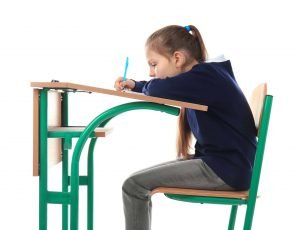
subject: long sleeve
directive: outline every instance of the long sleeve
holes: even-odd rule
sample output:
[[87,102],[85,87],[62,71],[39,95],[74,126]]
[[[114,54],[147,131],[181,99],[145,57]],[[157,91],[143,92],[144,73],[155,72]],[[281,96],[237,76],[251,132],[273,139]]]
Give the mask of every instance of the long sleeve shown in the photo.
[[149,81],[143,87],[142,91],[145,95],[164,98],[194,103],[210,105],[212,104],[211,101],[213,101],[216,96],[216,93],[212,93],[211,90],[213,88],[216,77],[208,71],[198,71],[198,69],[194,69],[190,71],[173,77],[169,77],[162,79],[156,78]]
[[132,90],[132,91],[142,93],[142,90],[144,86],[147,82],[148,81],[138,81],[132,80],[135,82],[135,86]]

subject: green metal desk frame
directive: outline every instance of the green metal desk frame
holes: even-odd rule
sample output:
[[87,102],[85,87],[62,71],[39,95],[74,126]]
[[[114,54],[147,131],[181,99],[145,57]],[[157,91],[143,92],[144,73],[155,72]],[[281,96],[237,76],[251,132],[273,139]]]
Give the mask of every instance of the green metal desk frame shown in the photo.
[[[79,186],[87,186],[87,230],[93,230],[93,197],[94,177],[93,175],[94,167],[93,163],[94,149],[97,139],[92,132],[98,127],[105,127],[111,119],[125,112],[143,109],[163,112],[177,116],[181,112],[179,108],[151,102],[133,102],[117,106],[107,110],[98,116],[85,128],[83,132],[57,132],[48,130],[48,91],[52,88],[43,88],[39,90],[39,230],[47,230],[47,208],[48,204],[62,204],[62,230],[69,230],[69,214],[70,216],[70,230],[78,230],[78,212]],[[48,138],[62,138],[62,192],[48,191],[48,150],[47,142]],[[89,138],[90,139],[87,162],[88,167],[87,175],[79,175],[79,162],[83,148]],[[62,94],[62,126],[68,126],[68,94],[69,90],[61,88]],[[69,151],[71,147],[71,142],[72,138],[79,138],[74,149],[71,161],[70,177],[68,174]]]

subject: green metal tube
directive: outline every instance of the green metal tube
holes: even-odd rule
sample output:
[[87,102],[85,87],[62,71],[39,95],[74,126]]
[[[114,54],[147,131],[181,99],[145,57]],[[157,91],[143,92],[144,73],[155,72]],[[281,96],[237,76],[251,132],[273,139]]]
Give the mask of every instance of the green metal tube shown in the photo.
[[168,198],[180,201],[194,203],[206,203],[217,204],[232,205],[236,205],[245,204],[248,202],[245,200],[233,198],[229,198],[211,197],[206,197],[198,196],[186,195],[168,194],[163,194]]
[[89,136],[93,130],[103,123],[110,119],[117,116],[122,113],[133,110],[143,109],[154,110],[158,111],[165,112],[172,115],[178,115],[180,111],[179,108],[148,102],[133,102],[131,103],[123,104],[110,109],[104,112],[95,118],[86,128],[78,140],[76,145],[74,151],[71,164],[71,230],[78,230],[78,209],[79,187],[79,162],[82,150]]
[[234,230],[236,218],[238,206],[236,205],[232,205],[231,210],[230,217],[229,221],[228,230]]
[[257,150],[253,171],[249,195],[247,208],[244,225],[244,230],[250,230],[252,226],[252,223],[255,206],[260,177],[261,171],[261,167],[263,159],[264,152],[269,122],[270,117],[273,98],[270,94],[265,97],[264,107],[263,108],[260,128],[259,133],[259,140],[257,146]]
[[48,95],[48,90],[44,89],[40,91],[40,112],[39,110],[40,119],[39,123],[40,123],[39,133],[40,143],[39,147],[40,163],[39,189],[39,229],[42,230],[46,230],[47,228],[47,189],[48,167],[47,160],[48,156],[47,151],[47,132],[48,126],[47,117]]
[[[69,149],[65,148],[66,143],[65,142],[69,140],[67,140],[63,138],[62,141],[62,188],[62,192],[68,192],[68,167],[69,155],[68,150]],[[69,93],[66,92],[62,93],[62,126],[68,126],[68,94]],[[62,230],[68,230],[68,204],[63,204],[62,207]]]
[[47,199],[48,203],[57,204],[64,204],[68,205],[70,202],[70,193],[66,192],[57,192],[49,191],[48,194]]
[[92,138],[90,141],[90,143],[88,153],[88,173],[87,194],[87,229],[89,230],[93,230],[94,208],[93,201],[94,203],[94,148],[97,140],[96,138]]

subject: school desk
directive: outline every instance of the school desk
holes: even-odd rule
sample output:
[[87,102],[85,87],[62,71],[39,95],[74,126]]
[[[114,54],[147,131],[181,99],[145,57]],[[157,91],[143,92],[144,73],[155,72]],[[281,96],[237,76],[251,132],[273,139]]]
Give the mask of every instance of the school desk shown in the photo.
[[[208,106],[142,95],[141,94],[123,91],[119,91],[84,85],[66,82],[32,82],[30,87],[33,87],[33,176],[39,176],[39,230],[47,230],[47,208],[48,204],[62,204],[62,229],[65,230],[69,229],[74,230],[78,230],[78,208],[79,186],[87,186],[87,230],[93,230],[93,159],[94,149],[97,138],[105,138],[111,130],[104,126],[113,118],[124,112],[141,109],[155,110],[165,112],[174,115],[178,115],[180,111],[180,107],[186,108],[190,108],[207,112]],[[97,93],[129,98],[137,101],[119,105],[103,112],[93,120],[85,127],[80,127],[68,126],[68,94],[71,92],[82,92]],[[61,191],[48,191],[48,166],[62,162],[62,187]],[[88,138],[90,141],[87,160],[88,164],[87,175],[79,175],[79,162],[82,150]],[[70,176],[69,175],[69,152],[72,148],[72,139],[78,138],[74,148],[71,161]],[[69,206],[70,208],[70,222],[69,219]]]

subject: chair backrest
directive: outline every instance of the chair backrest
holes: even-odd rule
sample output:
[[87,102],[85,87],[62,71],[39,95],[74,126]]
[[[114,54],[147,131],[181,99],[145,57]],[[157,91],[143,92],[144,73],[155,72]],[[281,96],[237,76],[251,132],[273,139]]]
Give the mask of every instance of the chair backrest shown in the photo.
[[259,85],[253,90],[250,100],[250,107],[254,118],[255,124],[257,131],[257,135],[259,130],[262,112],[263,107],[264,103],[265,97],[267,94],[267,84],[265,83],[263,83]]
[[270,117],[273,97],[271,95],[267,95],[267,84],[262,84],[254,89],[251,99],[250,104],[253,114],[258,133],[257,135],[258,139],[255,158],[254,163],[253,171],[249,193],[249,201],[252,200],[252,201],[256,199],[260,176],[266,140]]

